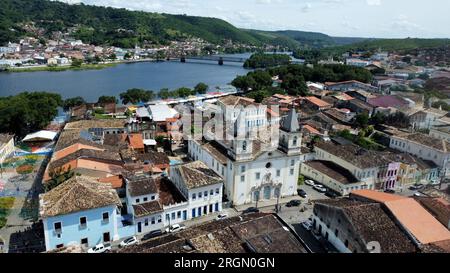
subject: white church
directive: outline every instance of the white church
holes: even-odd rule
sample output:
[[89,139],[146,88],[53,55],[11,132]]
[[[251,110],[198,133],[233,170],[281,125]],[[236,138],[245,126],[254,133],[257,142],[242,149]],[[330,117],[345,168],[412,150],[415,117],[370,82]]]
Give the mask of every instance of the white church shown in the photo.
[[[301,135],[296,112],[293,108],[287,116],[280,120],[277,114],[267,110],[267,106],[255,103],[250,99],[232,96],[228,96],[219,100],[218,105],[222,112],[215,117],[224,123],[212,129],[204,128],[203,139],[188,139],[188,149],[190,157],[194,160],[202,161],[224,179],[224,186],[223,193],[235,206],[296,195],[301,159]],[[216,132],[224,128],[225,134]],[[273,139],[267,138],[268,134]]]

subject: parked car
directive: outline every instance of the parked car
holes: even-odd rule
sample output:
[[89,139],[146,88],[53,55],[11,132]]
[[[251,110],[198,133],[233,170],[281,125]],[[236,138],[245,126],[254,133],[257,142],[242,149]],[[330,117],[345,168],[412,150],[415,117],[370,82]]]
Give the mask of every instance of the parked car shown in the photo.
[[164,233],[160,230],[154,230],[149,233],[145,234],[142,239],[143,240],[148,240],[162,235]]
[[419,190],[423,188],[425,186],[422,184],[415,184],[411,186],[408,188],[411,190]]
[[298,195],[304,198],[307,198],[307,193],[302,189],[298,189],[297,191]]
[[133,236],[131,237],[126,239],[122,241],[119,245],[119,247],[124,247],[133,245],[138,243],[138,241],[136,237],[137,236]]
[[429,184],[434,185],[440,185],[441,182],[438,180],[434,180],[436,181],[433,181]]
[[186,227],[183,225],[177,224],[175,224],[171,226],[167,228],[166,227],[166,232],[169,233],[174,233],[185,229]]
[[225,213],[222,213],[218,215],[215,219],[216,220],[221,220],[228,217],[229,216]]
[[339,195],[331,191],[326,191],[325,193],[325,197],[326,196],[332,199],[339,197]]
[[397,192],[395,190],[391,189],[387,189],[383,192],[387,193],[394,194]]
[[318,185],[314,185],[313,188],[317,191],[323,193],[327,192],[327,190],[324,186],[320,185],[316,184]]
[[312,222],[309,221],[305,221],[301,223],[304,228],[309,231],[312,229]]
[[246,209],[241,213],[245,214],[250,213],[255,213],[259,212],[259,209],[254,207],[250,207]]
[[415,198],[416,197],[419,197],[424,196],[424,195],[418,192],[414,193]]
[[314,181],[310,180],[305,180],[305,184],[310,186],[314,186],[315,185]]
[[101,243],[87,250],[89,251],[86,252],[91,253],[102,253],[109,252],[111,249],[111,244],[109,243],[104,243],[106,244]]
[[301,200],[293,200],[289,201],[286,205],[286,207],[291,207],[295,206],[296,207],[301,205]]

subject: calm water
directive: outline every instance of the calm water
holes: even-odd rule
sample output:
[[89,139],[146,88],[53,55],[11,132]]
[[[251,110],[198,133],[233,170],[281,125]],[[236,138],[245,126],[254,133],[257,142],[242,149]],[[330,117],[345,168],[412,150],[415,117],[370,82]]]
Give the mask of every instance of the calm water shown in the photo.
[[[228,84],[238,75],[243,75],[249,72],[238,63],[226,63],[222,67],[213,62],[195,62],[190,60],[186,63],[174,62],[147,62],[127,64],[121,64],[114,67],[101,70],[68,71],[58,72],[32,72],[10,73],[0,73],[0,96],[14,95],[23,91],[48,91],[60,93],[63,98],[82,96],[88,101],[96,101],[100,95],[117,95],[130,88],[143,88],[158,91],[162,88],[176,89],[183,86],[192,88],[199,82],[204,82],[213,89],[217,86],[222,86]],[[235,56],[247,56],[247,54],[239,54]]]

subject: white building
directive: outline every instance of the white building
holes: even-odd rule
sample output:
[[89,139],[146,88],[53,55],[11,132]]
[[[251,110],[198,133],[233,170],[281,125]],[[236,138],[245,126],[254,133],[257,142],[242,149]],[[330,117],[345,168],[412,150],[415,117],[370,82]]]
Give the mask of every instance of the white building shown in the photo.
[[[283,119],[280,129],[275,128],[277,137],[268,141],[262,141],[261,135],[253,138],[249,138],[250,131],[260,129],[266,133],[270,133],[267,128],[257,124],[271,124],[274,120],[264,120],[261,113],[255,112],[250,120],[246,110],[240,110],[234,125],[234,134],[223,139],[216,134],[210,134],[211,141],[204,141],[192,139],[188,140],[188,148],[190,157],[203,162],[224,179],[224,195],[235,205],[247,204],[261,200],[270,200],[279,197],[291,196],[296,194],[301,158],[301,134],[295,110],[291,110],[288,116]],[[234,122],[234,110],[226,110],[225,115]],[[254,105],[251,109],[258,109],[258,105]],[[246,103],[255,104],[250,102]]]
[[450,125],[436,125],[438,126],[433,126],[430,130],[429,134],[430,136],[438,139],[442,139],[447,141],[450,142]]
[[14,152],[14,136],[12,135],[4,134],[0,134],[0,164],[3,164],[4,160],[10,155]]
[[352,187],[348,190],[369,189],[390,189],[396,187],[398,173],[400,169],[400,159],[393,154],[388,152],[379,152],[366,150],[356,145],[337,145],[330,142],[321,142],[316,144],[314,149],[316,153],[316,160],[330,161],[347,170],[360,182],[350,186]]
[[416,112],[411,115],[410,116],[410,122],[414,129],[418,130],[423,129],[429,129],[433,126],[439,124],[439,120],[443,117],[445,117],[448,112],[433,108],[429,108],[427,109],[421,110]]
[[442,171],[441,175],[446,177],[450,176],[450,142],[446,140],[442,139],[435,138],[431,136],[419,133],[410,134],[408,133],[399,133],[390,137],[390,148],[391,148],[414,155],[420,158],[425,160],[429,160],[433,162],[440,167]]
[[220,212],[222,209],[222,203],[223,179],[213,171],[206,166],[206,164],[200,161],[196,161],[189,163],[172,167],[171,168],[170,177],[175,186],[176,186],[188,201],[188,219],[194,218],[216,212]]
[[131,221],[135,228],[135,234],[140,235],[156,230],[160,230],[164,228],[175,224],[179,224],[190,219],[222,211],[222,195],[223,179],[207,167],[204,163],[198,161],[182,165],[172,166],[170,174],[170,179],[145,175],[130,177],[126,178],[126,200],[127,214],[131,216]]

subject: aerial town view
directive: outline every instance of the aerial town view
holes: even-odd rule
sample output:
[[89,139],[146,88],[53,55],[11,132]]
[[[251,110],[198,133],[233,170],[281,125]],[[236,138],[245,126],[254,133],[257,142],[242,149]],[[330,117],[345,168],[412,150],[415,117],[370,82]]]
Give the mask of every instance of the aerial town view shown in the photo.
[[[104,253],[98,257],[142,253],[150,256],[163,253],[180,255],[173,267],[188,267],[203,270],[215,265],[209,260],[186,260],[189,254],[249,254],[251,258],[263,254],[292,254],[383,253],[396,254],[450,253],[450,38],[450,1],[366,0],[244,0],[124,1],[102,0],[0,0],[0,253],[51,253],[46,255],[63,255],[69,253]],[[225,267],[271,267],[275,261],[266,257],[263,261],[244,259],[223,261]]]

